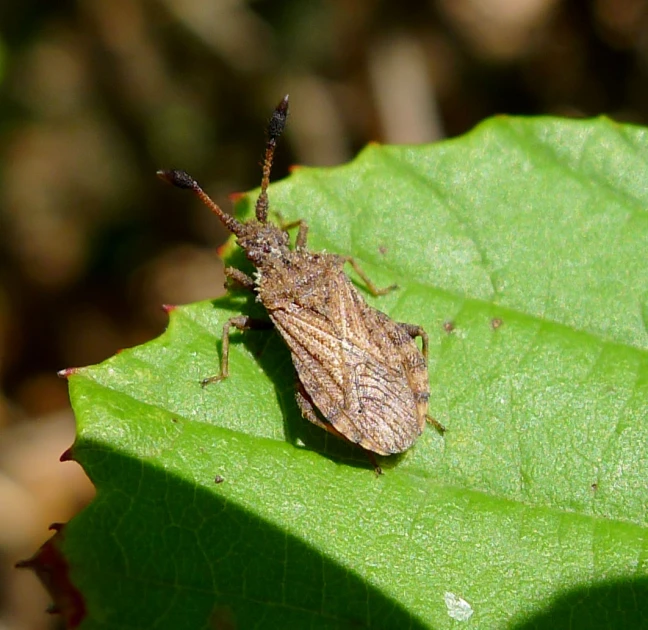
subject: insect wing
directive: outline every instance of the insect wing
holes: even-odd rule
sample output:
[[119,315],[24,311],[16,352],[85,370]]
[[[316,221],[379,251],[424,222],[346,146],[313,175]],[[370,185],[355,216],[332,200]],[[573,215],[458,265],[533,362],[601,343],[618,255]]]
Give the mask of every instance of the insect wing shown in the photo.
[[[417,405],[404,365],[398,360],[399,350],[390,339],[379,313],[368,307],[346,280],[336,294],[339,301],[329,312],[344,313],[344,318],[334,318],[294,303],[270,313],[272,320],[288,345],[300,380],[309,395],[326,420],[346,438],[373,452],[386,455],[405,451],[412,445],[422,430]],[[397,325],[389,320],[391,326]]]

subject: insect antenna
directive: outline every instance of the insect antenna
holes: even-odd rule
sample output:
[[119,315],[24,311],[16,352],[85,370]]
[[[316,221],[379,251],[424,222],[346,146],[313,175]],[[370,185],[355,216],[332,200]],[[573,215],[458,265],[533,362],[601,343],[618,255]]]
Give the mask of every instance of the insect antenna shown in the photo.
[[244,225],[230,215],[226,213],[208,196],[194,179],[184,171],[178,170],[159,170],[156,174],[160,179],[178,188],[191,190],[221,221],[227,229],[236,235],[241,236],[244,231]]
[[261,192],[256,202],[255,209],[256,219],[263,224],[267,222],[268,209],[269,205],[267,191],[269,184],[271,170],[277,141],[284,130],[288,113],[288,107],[289,97],[287,94],[276,108],[272,115],[268,125],[265,155],[263,165],[263,172],[261,186]]

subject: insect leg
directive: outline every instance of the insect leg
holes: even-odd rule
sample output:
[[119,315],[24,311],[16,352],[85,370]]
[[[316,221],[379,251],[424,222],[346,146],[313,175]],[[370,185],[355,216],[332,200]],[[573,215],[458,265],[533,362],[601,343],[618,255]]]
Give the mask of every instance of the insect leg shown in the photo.
[[403,323],[398,323],[413,339],[417,337],[421,337],[422,341],[422,353],[427,364],[428,359],[428,355],[429,339],[428,335],[424,329],[420,326],[411,324]]
[[295,243],[296,248],[303,248],[306,246],[308,231],[308,224],[302,219],[300,219],[295,221],[281,224],[281,228],[285,231],[291,229],[298,226],[299,228]]
[[[412,338],[421,337],[422,341],[422,353],[427,364],[428,358],[429,342],[429,338],[425,330],[421,326],[404,323],[399,324]],[[440,433],[444,433],[446,429],[443,424],[442,424],[434,418],[429,415],[426,416],[427,421],[435,427]]]
[[229,373],[228,369],[229,351],[229,333],[232,326],[242,331],[250,329],[266,329],[272,327],[272,323],[268,321],[255,319],[247,316],[237,316],[230,319],[224,324],[222,334],[222,346],[221,369],[221,374],[200,380],[203,387],[212,383],[218,382],[228,377]]
[[287,231],[295,227],[299,227],[299,228],[295,243],[296,248],[303,248],[306,246],[308,230],[309,229],[307,224],[302,218],[291,222],[284,221],[283,216],[278,212],[275,213],[279,220],[279,226],[283,231]]
[[342,439],[346,439],[329,423],[322,420],[317,416],[314,405],[311,399],[300,380],[296,378],[295,389],[295,393],[296,401],[299,407],[303,417],[312,423],[321,428]]
[[226,278],[226,288],[228,288],[227,279],[247,290],[254,291],[255,289],[255,284],[254,279],[236,268],[231,267],[227,267],[224,271]]
[[425,419],[436,428],[441,434],[445,433],[446,429],[444,425],[442,424],[437,420],[428,414]]
[[299,228],[295,244],[297,248],[305,248],[306,246],[308,231],[308,227],[307,223],[303,220],[299,220],[298,225],[299,223]]
[[373,282],[369,278],[359,265],[355,259],[349,256],[342,257],[342,259],[350,264],[366,285],[370,293],[374,296],[379,296],[384,295],[398,288],[396,284],[383,288],[377,288]]
[[[296,378],[296,386],[295,395],[297,403],[304,418],[321,428],[341,439],[354,444],[332,426],[330,423],[322,421],[317,415],[312,400],[306,391],[300,380]],[[381,468],[378,464],[376,458],[372,452],[362,449],[366,454],[377,476],[383,474]]]

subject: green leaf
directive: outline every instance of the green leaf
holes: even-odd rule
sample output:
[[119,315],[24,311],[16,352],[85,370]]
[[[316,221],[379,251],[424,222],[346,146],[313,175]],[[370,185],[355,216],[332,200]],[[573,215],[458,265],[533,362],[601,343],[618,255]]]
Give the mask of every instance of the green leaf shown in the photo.
[[[648,626],[647,478],[648,474],[648,309],[648,137],[647,130],[608,121],[497,118],[459,139],[425,147],[368,147],[352,164],[332,169],[301,169],[270,189],[272,208],[288,219],[306,218],[310,227],[310,248],[354,255],[377,285],[400,284],[400,291],[368,301],[398,320],[424,325],[430,336],[431,413],[448,428],[444,437],[429,427],[415,446],[401,457],[381,459],[385,474],[377,478],[363,454],[300,418],[293,396],[293,370],[288,352],[275,331],[233,334],[228,381],[202,389],[200,379],[218,372],[222,325],[233,314],[262,312],[261,306],[241,295],[174,309],[164,336],[72,375],[69,387],[79,427],[73,453],[98,488],[95,502],[67,526],[64,548],[76,583],[86,597],[90,616],[82,628],[626,628]],[[250,217],[254,196],[249,196],[238,210]]]

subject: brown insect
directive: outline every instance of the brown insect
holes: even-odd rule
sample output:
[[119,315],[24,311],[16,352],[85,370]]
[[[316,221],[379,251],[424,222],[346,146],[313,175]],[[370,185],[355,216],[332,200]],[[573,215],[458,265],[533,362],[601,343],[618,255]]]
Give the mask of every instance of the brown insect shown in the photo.
[[[267,222],[269,204],[267,191],[276,143],[284,129],[288,112],[288,95],[274,111],[268,126],[261,191],[255,206],[256,219],[243,223],[223,212],[187,173],[175,170],[157,172],[162,179],[178,187],[192,190],[236,237],[238,243],[257,270],[253,278],[232,267],[225,268],[226,278],[253,292],[265,307],[272,323],[243,316],[233,317],[224,324],[221,369],[220,375],[202,380],[203,384],[220,381],[228,376],[229,333],[232,326],[240,330],[275,326],[288,346],[297,372],[296,399],[303,416],[316,425],[373,453],[387,455],[403,452],[412,446],[425,427],[429,395],[428,368],[428,336],[421,326],[397,322],[367,304],[343,271],[344,263],[349,263],[375,297],[396,288],[377,289],[352,257],[307,251],[306,246],[308,227],[303,220],[280,226]],[[294,249],[290,247],[288,228],[299,227]],[[415,337],[422,337],[422,351],[416,344]],[[443,426],[429,418],[442,431]]]

